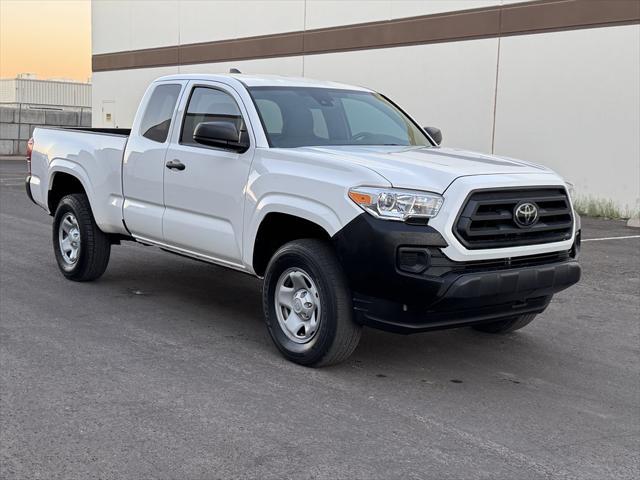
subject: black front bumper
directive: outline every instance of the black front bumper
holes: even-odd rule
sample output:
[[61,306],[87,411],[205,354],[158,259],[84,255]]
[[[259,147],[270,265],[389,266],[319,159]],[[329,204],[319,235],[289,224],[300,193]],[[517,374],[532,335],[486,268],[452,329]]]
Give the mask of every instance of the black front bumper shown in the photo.
[[[431,227],[376,219],[364,213],[333,237],[334,245],[350,283],[357,320],[363,324],[400,333],[408,333],[457,327],[530,313],[540,313],[546,308],[554,294],[578,282],[582,273],[577,260],[579,237],[572,251],[518,258],[473,262],[452,262],[440,250],[447,245],[443,237]],[[414,268],[401,261],[401,252],[408,252],[421,266]]]

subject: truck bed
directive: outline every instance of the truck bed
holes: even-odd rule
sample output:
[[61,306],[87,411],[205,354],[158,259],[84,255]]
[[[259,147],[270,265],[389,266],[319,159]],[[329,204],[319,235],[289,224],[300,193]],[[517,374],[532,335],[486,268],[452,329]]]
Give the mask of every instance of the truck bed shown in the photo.
[[122,204],[123,198],[121,174],[123,157],[130,129],[37,127],[33,133],[34,145],[32,156],[31,191],[35,202],[49,211],[48,192],[54,183],[67,174],[79,179],[90,200],[96,222],[102,230],[108,233],[126,234],[122,219]]

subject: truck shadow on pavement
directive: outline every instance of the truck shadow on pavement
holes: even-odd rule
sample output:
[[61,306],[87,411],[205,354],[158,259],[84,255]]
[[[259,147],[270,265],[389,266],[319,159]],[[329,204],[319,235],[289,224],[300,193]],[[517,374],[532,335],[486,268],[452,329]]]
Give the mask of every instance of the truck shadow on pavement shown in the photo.
[[[192,330],[214,329],[207,338],[215,342],[217,334],[229,338],[241,337],[252,342],[253,346],[279,356],[268,335],[263,319],[261,281],[248,275],[200,262],[173,256],[149,247],[122,247],[114,247],[112,261],[105,275],[94,285],[112,297],[117,308],[127,310],[142,310],[150,316],[171,321],[178,330],[184,328],[185,337],[200,333]],[[532,359],[540,355],[540,345],[532,332],[536,332],[535,323],[521,332],[503,336],[498,336],[476,332],[469,328],[455,329],[409,335],[401,335],[365,328],[358,349],[344,365],[360,365],[367,364],[387,367],[398,364],[409,365],[415,368],[437,364],[439,368],[450,369],[453,376],[460,367],[468,368],[482,358],[485,366],[495,362],[495,366],[503,365],[509,355],[526,356]]]

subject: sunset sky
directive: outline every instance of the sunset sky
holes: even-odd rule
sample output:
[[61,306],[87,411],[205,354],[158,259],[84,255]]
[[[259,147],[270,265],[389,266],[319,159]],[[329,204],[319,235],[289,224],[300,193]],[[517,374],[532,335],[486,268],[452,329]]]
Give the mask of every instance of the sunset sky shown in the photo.
[[67,78],[86,82],[91,77],[91,22],[90,15],[91,9],[90,0],[0,0],[0,78],[14,77],[19,73],[35,73],[40,79],[55,78]]

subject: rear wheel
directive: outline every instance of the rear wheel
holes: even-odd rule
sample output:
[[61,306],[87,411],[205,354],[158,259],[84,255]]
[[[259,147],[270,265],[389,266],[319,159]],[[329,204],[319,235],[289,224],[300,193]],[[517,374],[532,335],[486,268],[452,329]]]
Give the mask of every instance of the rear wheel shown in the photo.
[[308,366],[324,366],[341,362],[350,356],[360,340],[361,326],[353,321],[351,293],[341,268],[332,250],[325,242],[313,238],[289,242],[276,252],[267,267],[263,290],[263,304],[267,326],[273,341],[285,357],[294,362]]
[[108,237],[98,228],[93,217],[88,199],[85,194],[71,194],[62,198],[56,210],[53,223],[52,241],[56,259],[62,274],[67,278],[74,281],[90,281],[99,278],[105,271],[109,262],[111,245]]
[[509,319],[475,325],[473,328],[479,331],[489,333],[500,334],[509,333],[521,329],[533,321],[537,314],[527,314]]

